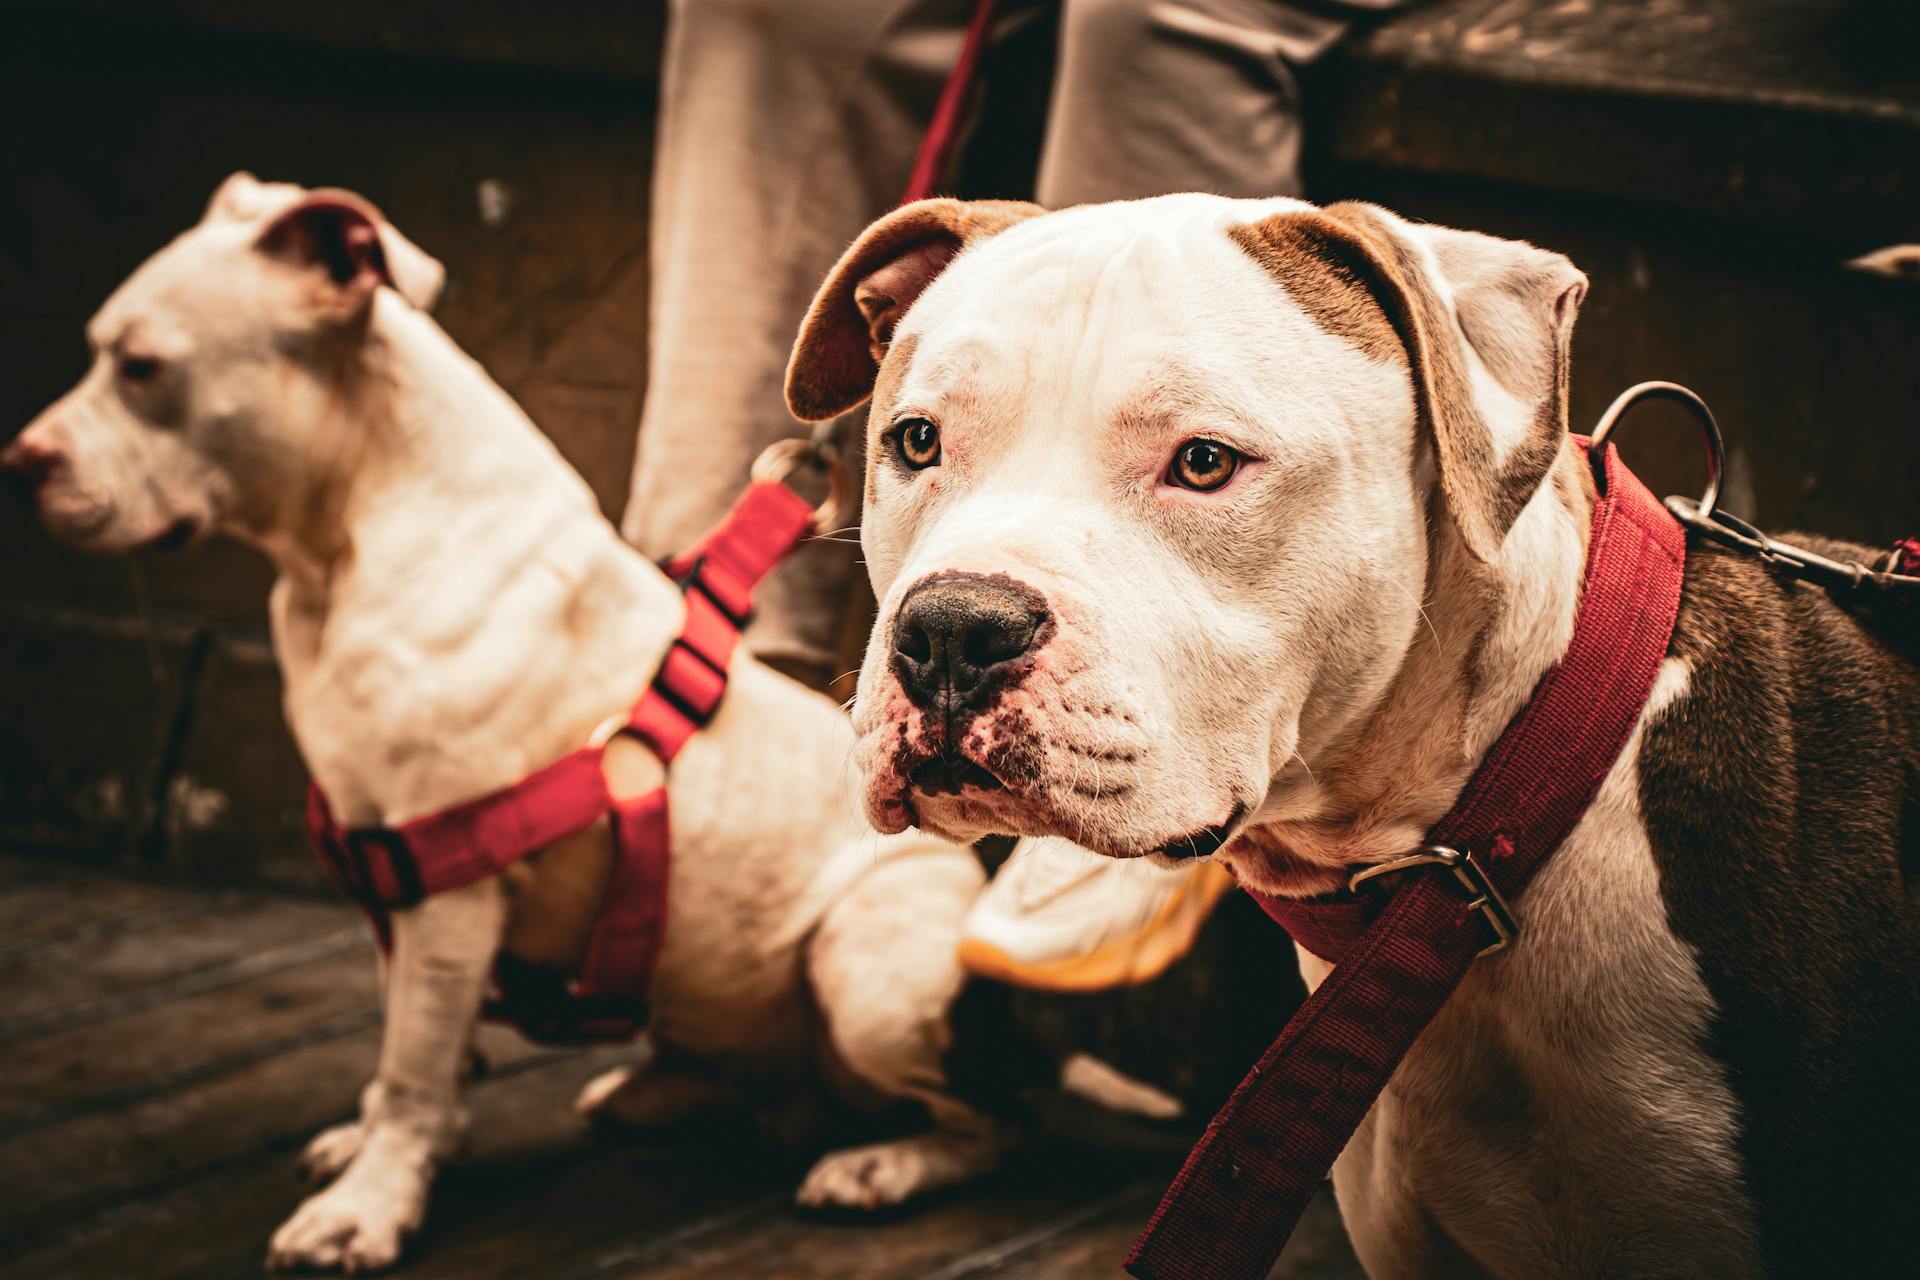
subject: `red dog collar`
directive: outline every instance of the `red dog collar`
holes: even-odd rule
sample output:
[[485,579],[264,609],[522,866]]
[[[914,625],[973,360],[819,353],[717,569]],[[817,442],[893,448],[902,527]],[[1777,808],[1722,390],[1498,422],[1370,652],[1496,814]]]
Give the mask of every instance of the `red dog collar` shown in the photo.
[[[604,740],[581,748],[509,787],[394,827],[341,828],[317,784],[310,786],[307,825],[313,844],[337,885],[366,911],[384,948],[390,944],[390,911],[478,881],[610,814],[615,845],[615,860],[578,974],[535,969],[503,953],[485,1016],[513,1023],[535,1041],[557,1043],[630,1040],[645,1024],[647,993],[666,923],[669,834],[666,787],[627,801],[609,795],[601,766]],[[632,734],[667,764],[716,711],[726,690],[728,665],[751,612],[753,589],[813,528],[813,514],[804,500],[783,484],[762,480],[749,486],[720,525],[696,547],[664,566],[685,594],[685,619],[646,692],[613,733]]]
[[1501,735],[1420,851],[1354,877],[1392,886],[1391,896],[1348,893],[1310,900],[1255,898],[1302,946],[1336,965],[1211,1122],[1127,1259],[1127,1269],[1142,1280],[1257,1280],[1268,1275],[1299,1216],[1406,1053],[1479,956],[1508,944],[1520,928],[1507,904],[1579,822],[1631,736],[1668,648],[1680,599],[1686,540],[1679,524],[1608,449],[1605,488],[1597,499],[1583,589],[1568,650]]

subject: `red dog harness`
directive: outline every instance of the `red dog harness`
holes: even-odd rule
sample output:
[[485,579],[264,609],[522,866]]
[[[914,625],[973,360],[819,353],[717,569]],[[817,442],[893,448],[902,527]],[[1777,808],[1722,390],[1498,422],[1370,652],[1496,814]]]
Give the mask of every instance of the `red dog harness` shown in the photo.
[[[665,787],[626,801],[610,796],[602,773],[603,738],[571,753],[509,787],[399,825],[342,828],[317,784],[310,787],[307,826],[316,849],[337,885],[367,912],[384,949],[391,944],[390,912],[500,873],[515,862],[610,815],[616,856],[583,962],[575,975],[537,968],[502,954],[485,1016],[512,1023],[538,1042],[625,1041],[646,1024],[646,996],[666,924],[669,853],[668,797]],[[631,734],[668,765],[694,733],[710,721],[725,694],[729,662],[752,611],[752,593],[759,581],[814,528],[809,505],[783,484],[763,480],[750,485],[721,524],[697,546],[664,566],[684,591],[685,619],[645,694],[610,734]]]
[[[1308,901],[1254,896],[1300,945],[1336,965],[1212,1121],[1127,1258],[1127,1269],[1142,1280],[1258,1280],[1269,1273],[1297,1219],[1404,1056],[1479,956],[1501,949],[1518,934],[1508,902],[1577,825],[1633,733],[1669,644],[1680,600],[1686,541],[1680,524],[1607,449],[1582,592],[1569,648],[1501,735],[1422,849],[1356,875],[1348,892]],[[1357,892],[1364,884],[1393,885],[1392,893]]]

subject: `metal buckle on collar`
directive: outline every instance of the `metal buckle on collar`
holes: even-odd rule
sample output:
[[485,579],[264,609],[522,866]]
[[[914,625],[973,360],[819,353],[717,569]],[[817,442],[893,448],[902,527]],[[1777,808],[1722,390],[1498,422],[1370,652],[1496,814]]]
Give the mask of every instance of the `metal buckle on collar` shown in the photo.
[[1397,859],[1356,872],[1349,880],[1348,889],[1355,892],[1362,883],[1375,878],[1425,865],[1442,865],[1450,870],[1470,894],[1469,909],[1480,911],[1495,935],[1496,941],[1476,953],[1481,958],[1499,951],[1511,943],[1519,933],[1519,924],[1513,910],[1492,882],[1484,867],[1468,853],[1441,845],[1428,845]]
[[[404,835],[394,828],[383,826],[350,828],[344,834],[341,842],[353,864],[356,876],[368,903],[385,907],[410,907],[423,901],[425,894],[418,867]],[[386,853],[399,894],[396,900],[389,903],[380,898],[365,847],[369,845],[376,846]]]

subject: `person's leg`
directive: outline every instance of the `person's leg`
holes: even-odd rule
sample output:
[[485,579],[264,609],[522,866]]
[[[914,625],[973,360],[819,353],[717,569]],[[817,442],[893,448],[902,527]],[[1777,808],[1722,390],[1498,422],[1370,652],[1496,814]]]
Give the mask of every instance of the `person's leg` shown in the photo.
[[[802,431],[785,410],[781,387],[790,343],[819,280],[862,226],[897,201],[933,105],[958,50],[971,0],[674,0],[669,21],[652,203],[650,360],[636,464],[622,532],[645,553],[660,557],[687,546],[721,516],[745,484],[750,464],[767,444]],[[787,668],[826,674],[854,573],[855,547],[831,541],[806,547],[766,585],[748,643]]]
[[1301,118],[1295,68],[1323,54],[1359,16],[1395,7],[1401,0],[1320,0],[1299,7],[1281,0],[1064,0],[1059,60],[1038,184],[1038,200],[1049,207],[1196,190],[1234,196],[1298,195]]

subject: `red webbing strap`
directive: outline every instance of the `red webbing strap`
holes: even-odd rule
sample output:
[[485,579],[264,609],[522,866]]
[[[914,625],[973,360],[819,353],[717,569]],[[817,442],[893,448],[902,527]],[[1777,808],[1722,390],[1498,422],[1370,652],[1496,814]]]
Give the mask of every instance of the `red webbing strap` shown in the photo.
[[335,820],[318,784],[309,785],[307,824],[309,837],[337,887],[366,911],[384,949],[391,941],[387,911],[498,874],[519,859],[580,830],[597,820],[610,804],[597,748],[583,748],[499,791],[392,828],[373,827],[343,828]]
[[932,196],[947,172],[951,155],[959,139],[981,57],[988,39],[997,7],[997,0],[977,0],[957,61],[944,85],[929,126],[917,153],[901,203],[905,204]]
[[614,803],[611,812],[615,860],[580,971],[578,994],[589,1000],[610,997],[641,1001],[647,996],[666,925],[669,851],[668,793],[663,786],[643,796]]
[[652,684],[629,717],[628,730],[646,742],[665,764],[671,761],[695,732],[710,720],[725,693],[728,667],[745,625],[752,615],[754,590],[763,578],[813,530],[813,511],[806,501],[780,482],[755,482],[741,495],[725,519],[701,543],[668,563],[665,570],[682,584],[685,603],[684,621]]
[[421,889],[425,896],[464,886],[500,872],[532,850],[542,849],[588,826],[604,812],[609,803],[598,749],[581,748],[522,779],[510,788],[406,823],[398,828],[419,867]]
[[365,912],[381,949],[386,952],[391,946],[391,924],[384,907],[370,885],[370,877],[358,869],[346,846],[346,831],[335,821],[325,794],[316,782],[310,782],[307,791],[305,823],[310,843],[338,889]]
[[[512,1022],[537,1042],[569,1043],[630,1040],[645,1024],[645,1000],[666,925],[670,833],[666,788],[626,801],[609,795],[602,768],[603,746],[578,749],[514,785],[397,827],[340,828],[317,784],[309,788],[307,825],[313,845],[337,885],[366,911],[384,948],[391,944],[389,910],[499,873],[517,861],[610,815],[615,858],[577,980],[502,956],[494,974],[499,995],[487,1001],[487,1016]],[[804,500],[778,482],[751,484],[723,521],[701,543],[667,567],[683,588],[683,624],[623,729],[644,740],[666,764],[712,716],[726,693],[728,667],[750,613],[756,584],[813,528],[813,511]]]
[[720,524],[694,547],[669,561],[664,570],[687,587],[703,592],[742,628],[751,614],[753,589],[812,529],[812,507],[783,483],[760,480],[749,485]]
[[1892,571],[1904,575],[1920,575],[1920,537],[1909,537],[1897,541],[1894,545],[1892,559]]
[[[1191,1153],[1126,1261],[1127,1269],[1142,1280],[1258,1280],[1268,1274],[1306,1204],[1414,1041],[1447,1000],[1489,938],[1450,870],[1432,865],[1397,874],[1401,886],[1361,930],[1370,901],[1347,895],[1305,903],[1259,897],[1271,916],[1331,950],[1337,964],[1222,1108]],[[1579,821],[1637,725],[1671,638],[1684,569],[1684,534],[1677,523],[1609,450],[1606,493],[1597,500],[1583,588],[1570,647],[1494,745],[1428,841],[1471,854],[1510,900]]]
[[[610,809],[598,747],[581,748],[506,788],[393,828],[339,828],[317,786],[310,788],[308,826],[315,848],[340,887],[380,921],[376,907],[402,905],[494,875],[530,853],[585,828]],[[752,607],[753,588],[811,529],[812,510],[806,501],[780,483],[751,484],[718,527],[668,568],[684,587],[686,617],[651,686],[631,715],[629,726],[667,762],[713,713],[725,692],[727,667]]]

